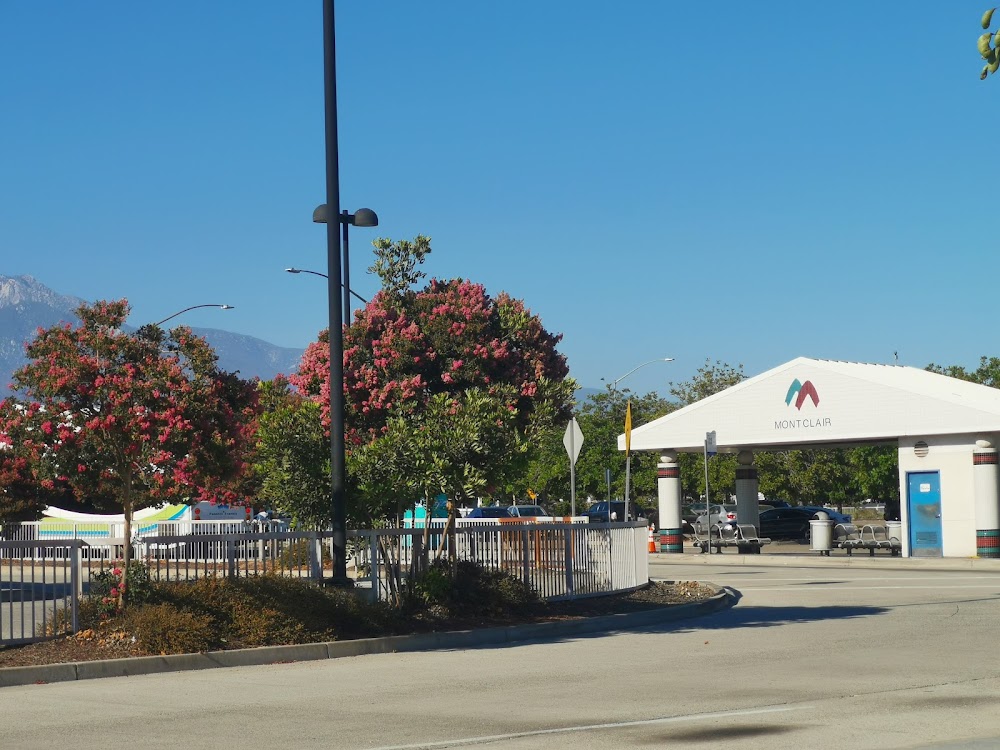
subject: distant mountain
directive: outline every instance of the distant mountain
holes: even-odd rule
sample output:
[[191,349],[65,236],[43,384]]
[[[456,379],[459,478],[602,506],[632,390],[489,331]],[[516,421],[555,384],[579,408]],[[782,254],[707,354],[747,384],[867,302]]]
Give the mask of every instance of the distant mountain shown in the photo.
[[303,350],[276,346],[260,339],[212,328],[191,328],[194,333],[205,338],[211,344],[219,358],[221,368],[230,372],[239,372],[242,378],[258,377],[264,380],[269,380],[279,373],[288,375],[296,370],[303,354]]
[[[0,398],[8,394],[12,373],[26,362],[23,345],[34,337],[38,327],[47,328],[60,322],[78,322],[74,312],[86,300],[56,293],[30,276],[11,277],[0,275]],[[303,350],[276,346],[256,338],[210,328],[192,328],[195,333],[205,338],[215,349],[222,369],[232,372],[238,371],[243,378],[259,377],[265,380],[273,378],[278,373],[288,374],[296,370]]]

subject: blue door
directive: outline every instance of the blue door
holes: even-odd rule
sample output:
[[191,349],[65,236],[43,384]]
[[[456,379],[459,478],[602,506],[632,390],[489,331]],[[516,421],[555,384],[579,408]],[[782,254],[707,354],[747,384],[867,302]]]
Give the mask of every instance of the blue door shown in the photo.
[[941,497],[939,472],[908,473],[908,516],[910,555],[914,557],[942,557],[941,528]]

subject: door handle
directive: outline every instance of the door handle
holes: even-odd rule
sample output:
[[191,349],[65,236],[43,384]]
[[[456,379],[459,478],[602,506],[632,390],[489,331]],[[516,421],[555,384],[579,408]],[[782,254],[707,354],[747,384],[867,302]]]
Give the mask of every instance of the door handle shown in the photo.
[[942,515],[942,514],[938,513],[940,514],[936,514],[935,518],[940,519]]

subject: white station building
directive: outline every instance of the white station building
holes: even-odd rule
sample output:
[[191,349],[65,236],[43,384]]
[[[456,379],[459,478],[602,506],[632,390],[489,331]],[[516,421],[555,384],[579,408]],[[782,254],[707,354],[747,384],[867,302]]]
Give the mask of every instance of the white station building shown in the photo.
[[[653,421],[631,430],[631,450],[658,452],[658,493],[662,551],[682,552],[681,487],[677,457],[680,452],[703,452],[707,433],[715,430],[718,451],[738,454],[736,489],[739,519],[756,518],[759,512],[757,472],[753,462],[754,452],[881,444],[897,445],[903,556],[936,557],[1000,557],[1000,475],[996,448],[1000,439],[1000,390],[911,367],[819,360],[801,357]],[[625,449],[625,435],[620,435],[618,448]]]

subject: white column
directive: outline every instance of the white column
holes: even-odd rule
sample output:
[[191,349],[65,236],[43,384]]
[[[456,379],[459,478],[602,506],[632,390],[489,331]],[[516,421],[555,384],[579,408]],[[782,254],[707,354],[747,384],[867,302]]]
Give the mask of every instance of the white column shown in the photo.
[[977,440],[973,455],[975,498],[975,511],[977,555],[982,558],[1000,558],[1000,468],[997,451],[990,440]]
[[659,552],[683,553],[683,536],[681,510],[681,483],[676,451],[663,451],[657,466]]

